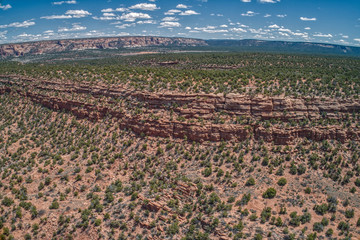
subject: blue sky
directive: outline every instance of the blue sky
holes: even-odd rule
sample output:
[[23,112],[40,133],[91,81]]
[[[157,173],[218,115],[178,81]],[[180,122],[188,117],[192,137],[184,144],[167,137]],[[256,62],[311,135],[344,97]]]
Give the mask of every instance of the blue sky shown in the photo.
[[23,0],[0,0],[0,43],[21,42],[52,39],[77,38],[105,36],[120,36],[147,35],[181,37],[189,37],[207,39],[254,39],[321,42],[347,45],[360,46],[360,0],[125,0],[59,0],[51,1],[39,0],[35,1]]

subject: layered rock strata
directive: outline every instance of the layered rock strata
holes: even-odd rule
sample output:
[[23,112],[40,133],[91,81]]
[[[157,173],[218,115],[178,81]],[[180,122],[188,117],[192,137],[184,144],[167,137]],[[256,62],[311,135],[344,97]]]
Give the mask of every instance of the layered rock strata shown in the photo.
[[[67,83],[47,80],[38,80],[17,76],[0,76],[0,93],[13,92],[51,109],[58,110],[66,110],[81,118],[87,118],[95,121],[108,117],[117,119],[121,128],[130,129],[139,134],[154,136],[174,138],[185,138],[196,141],[212,141],[231,140],[242,141],[252,137],[277,144],[290,144],[299,138],[306,138],[316,141],[321,141],[327,139],[332,139],[344,142],[352,140],[360,140],[360,130],[356,128],[345,128],[339,125],[311,126],[300,127],[298,123],[290,126],[289,122],[298,122],[330,119],[343,121],[354,115],[358,116],[360,112],[360,100],[349,99],[345,100],[339,99],[272,97],[242,95],[238,94],[186,94],[169,92],[159,93],[132,90],[117,86],[93,85],[68,82]],[[146,118],[141,114],[134,114],[119,108],[110,107],[116,99],[120,99],[142,104],[148,113],[173,111],[177,118],[170,118],[167,113],[158,118]],[[75,100],[64,97],[60,93],[91,96],[93,98],[107,97],[107,104],[98,104],[81,100]],[[228,120],[224,123],[215,122],[214,117],[222,115]],[[267,120],[278,123],[265,127],[261,122]],[[243,120],[238,123],[228,121],[235,118]],[[179,117],[185,119],[180,122]]]

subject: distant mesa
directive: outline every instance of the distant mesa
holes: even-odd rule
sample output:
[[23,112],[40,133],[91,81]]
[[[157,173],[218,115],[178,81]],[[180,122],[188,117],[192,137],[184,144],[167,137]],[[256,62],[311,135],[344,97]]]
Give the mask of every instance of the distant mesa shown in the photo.
[[33,42],[6,44],[0,45],[0,55],[2,58],[13,57],[18,57],[28,55],[36,55],[50,53],[57,53],[71,51],[97,49],[120,49],[131,48],[154,47],[204,47],[208,50],[215,50],[238,51],[283,52],[315,54],[330,54],[352,56],[360,57],[360,47],[355,47],[321,43],[301,42],[271,41],[244,39],[246,40],[206,40],[190,38],[157,37],[153,36],[128,36],[126,37],[106,37],[98,38],[76,39],[56,40]]
[[0,56],[5,57],[15,57],[27,55],[35,55],[47,53],[54,53],[59,52],[92,49],[115,49],[139,47],[162,46],[207,46],[207,44],[204,40],[188,38],[179,38],[157,37],[111,37],[107,38],[76,39],[44,41],[9,44],[0,45]]

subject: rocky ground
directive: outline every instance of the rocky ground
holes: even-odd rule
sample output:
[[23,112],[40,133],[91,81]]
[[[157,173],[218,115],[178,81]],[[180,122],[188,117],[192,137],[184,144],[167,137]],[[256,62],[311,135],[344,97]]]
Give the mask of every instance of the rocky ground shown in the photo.
[[1,200],[0,219],[1,239],[225,239],[360,239],[360,210],[359,119],[360,101],[355,99],[293,97],[238,94],[187,94],[176,92],[155,92],[139,91],[119,85],[90,84],[46,79],[35,79],[18,75],[1,75],[0,140]]

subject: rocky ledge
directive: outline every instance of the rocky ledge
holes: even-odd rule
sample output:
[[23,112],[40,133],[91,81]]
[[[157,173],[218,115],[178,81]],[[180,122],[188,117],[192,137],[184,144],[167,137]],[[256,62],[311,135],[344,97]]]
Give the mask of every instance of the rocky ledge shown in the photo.
[[[106,86],[32,79],[19,76],[0,76],[0,94],[16,94],[54,110],[66,110],[81,118],[87,118],[95,121],[106,118],[112,118],[119,122],[119,127],[129,129],[137,133],[152,136],[175,138],[184,138],[195,141],[211,141],[232,140],[241,141],[252,138],[283,145],[292,143],[299,138],[305,138],[315,141],[330,139],[338,140],[342,142],[353,140],[360,140],[360,129],[356,126],[346,126],[338,123],[346,122],[350,118],[358,118],[360,111],[360,100],[349,99],[309,98],[271,97],[234,94],[187,94],[167,92],[163,93],[154,93],[127,89],[120,86]],[[303,125],[299,123],[311,121],[327,121],[331,123],[314,125],[308,124]],[[142,105],[142,113],[134,113],[134,109]],[[223,117],[223,121],[216,121],[218,116]],[[119,99],[124,103],[116,105]],[[272,122],[267,125],[263,121]],[[233,119],[242,119],[234,122]],[[336,121],[337,125],[330,122]]]

